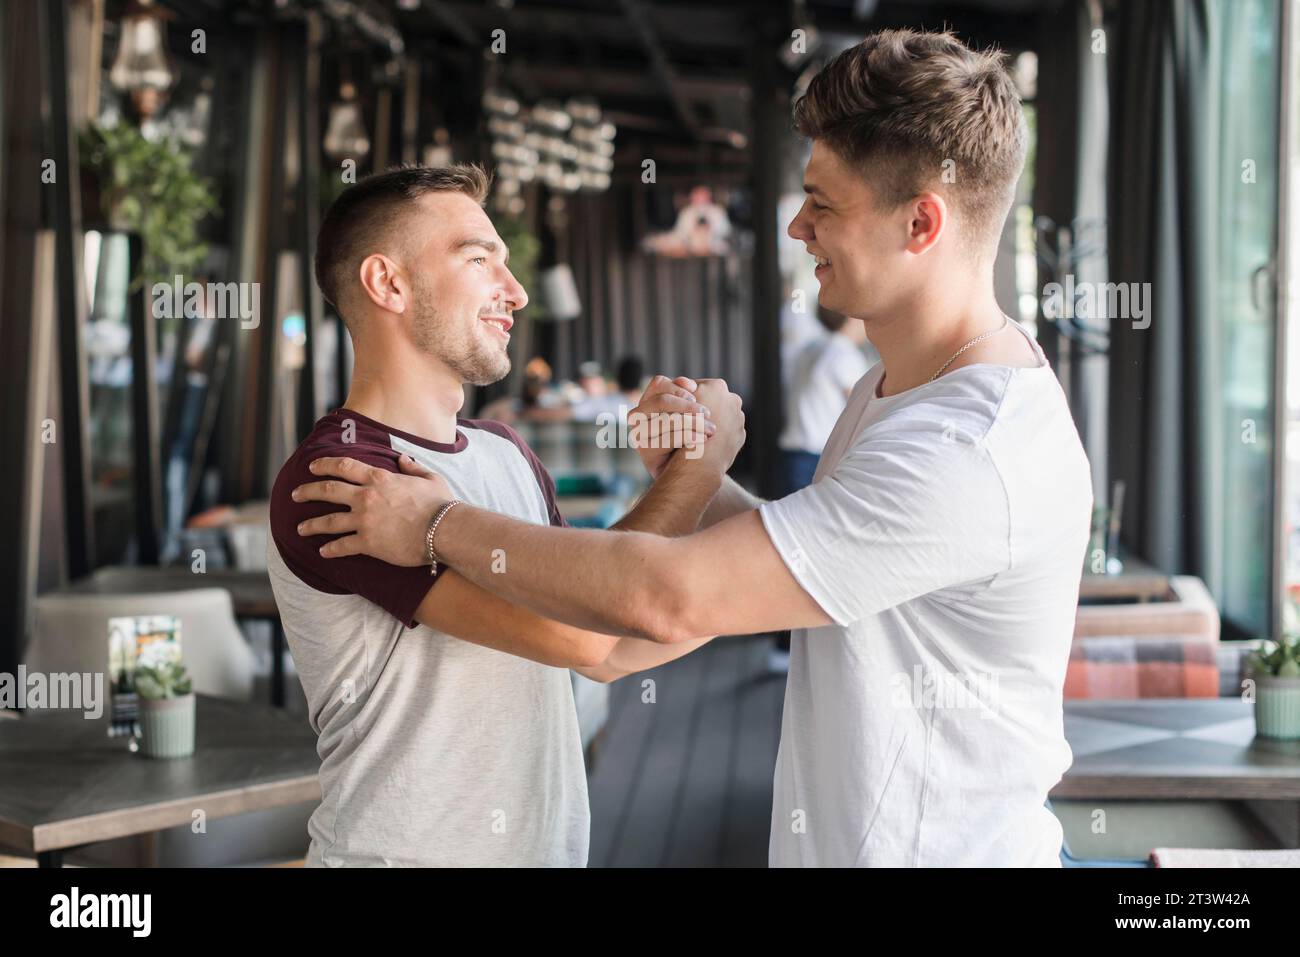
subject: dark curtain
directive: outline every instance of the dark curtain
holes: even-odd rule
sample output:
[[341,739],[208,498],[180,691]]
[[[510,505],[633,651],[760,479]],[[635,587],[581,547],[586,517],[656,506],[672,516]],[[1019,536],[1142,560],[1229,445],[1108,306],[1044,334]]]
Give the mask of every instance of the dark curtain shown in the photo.
[[1153,284],[1148,328],[1134,328],[1136,320],[1112,318],[1109,388],[1110,422],[1109,477],[1126,482],[1122,539],[1124,548],[1166,572],[1195,574],[1211,581],[1207,543],[1213,519],[1205,494],[1215,444],[1206,440],[1208,403],[1201,384],[1208,382],[1206,350],[1210,342],[1212,185],[1206,165],[1213,154],[1208,118],[1212,81],[1206,0],[1145,0],[1119,4],[1109,29],[1112,95],[1108,235],[1111,281]]
[[643,359],[645,375],[663,374],[722,378],[749,402],[752,397],[752,256],[739,251],[723,256],[673,258],[642,252],[626,211],[639,201],[632,190],[617,186],[610,193],[570,197],[570,224],[558,241],[555,256],[571,266],[583,312],[575,320],[551,323],[549,333],[543,331],[546,321],[540,321],[512,356],[515,371],[493,390],[480,390],[477,407],[500,395],[518,393],[520,377],[526,359],[541,352],[541,336],[550,334],[552,351],[550,358],[556,379],[575,379],[582,362],[597,361],[606,373],[613,373],[620,359],[631,355]]

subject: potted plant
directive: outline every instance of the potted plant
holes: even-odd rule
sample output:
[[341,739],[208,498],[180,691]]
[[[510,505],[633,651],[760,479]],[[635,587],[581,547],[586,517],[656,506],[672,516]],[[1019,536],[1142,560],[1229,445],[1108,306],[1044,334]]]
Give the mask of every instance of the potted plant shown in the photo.
[[1255,684],[1255,709],[1257,733],[1265,737],[1284,739],[1300,739],[1300,638],[1294,633],[1286,633],[1278,642],[1265,642],[1265,646],[1251,654],[1249,661],[1251,676]]
[[144,249],[144,259],[133,278],[133,289],[143,283],[170,282],[175,274],[189,274],[199,267],[208,252],[198,230],[203,219],[219,209],[214,184],[192,170],[193,154],[171,139],[153,141],[128,122],[104,127],[93,123],[82,130],[79,140],[83,177],[83,219],[87,225],[140,234]]
[[195,701],[191,679],[183,665],[174,661],[160,661],[156,663],[138,665],[134,677],[136,691],[139,697],[139,716],[141,728],[141,747],[145,756],[156,758],[177,758],[192,755],[195,745]]

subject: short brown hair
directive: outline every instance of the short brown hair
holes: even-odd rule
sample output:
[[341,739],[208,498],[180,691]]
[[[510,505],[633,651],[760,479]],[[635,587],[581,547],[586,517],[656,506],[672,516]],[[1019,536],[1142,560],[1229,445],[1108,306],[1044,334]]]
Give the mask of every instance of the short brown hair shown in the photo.
[[403,207],[427,193],[452,191],[464,193],[481,206],[486,200],[490,186],[490,176],[480,167],[471,163],[441,167],[401,166],[367,177],[344,191],[331,205],[323,218],[317,237],[314,265],[315,277],[325,299],[339,311],[340,300],[349,281],[355,279],[361,262],[375,251],[378,242],[400,229]]
[[[907,201],[936,184],[971,227],[969,234],[979,244],[994,242],[1011,206],[1027,150],[1027,133],[1018,93],[1000,51],[973,52],[950,32],[921,32],[905,29],[879,31],[836,57],[814,77],[794,108],[795,129],[802,135],[823,142],[845,162],[863,172],[890,208]],[[952,169],[952,183],[944,182],[944,169]]]

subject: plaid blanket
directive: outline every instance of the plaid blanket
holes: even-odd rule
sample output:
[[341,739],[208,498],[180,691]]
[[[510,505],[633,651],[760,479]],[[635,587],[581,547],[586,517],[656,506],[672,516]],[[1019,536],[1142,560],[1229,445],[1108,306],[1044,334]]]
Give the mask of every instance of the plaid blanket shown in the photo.
[[1113,699],[1211,697],[1219,696],[1219,672],[1215,643],[1174,637],[1100,637],[1076,638],[1071,650],[1065,682],[1064,698]]

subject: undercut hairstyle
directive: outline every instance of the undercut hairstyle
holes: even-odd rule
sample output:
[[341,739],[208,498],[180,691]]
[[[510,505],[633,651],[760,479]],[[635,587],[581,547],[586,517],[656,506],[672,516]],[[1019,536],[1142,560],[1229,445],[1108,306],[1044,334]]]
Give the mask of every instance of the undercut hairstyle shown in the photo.
[[393,238],[403,236],[405,215],[413,208],[413,202],[426,194],[436,192],[461,192],[482,206],[490,190],[490,176],[480,167],[469,163],[441,167],[401,166],[366,178],[345,190],[331,205],[324,216],[317,237],[314,265],[315,278],[324,297],[350,325],[342,303],[351,284],[357,283],[360,264],[371,254],[392,248]]
[[801,135],[822,142],[850,167],[861,172],[886,208],[894,208],[928,190],[939,192],[967,225],[963,232],[978,248],[991,252],[1011,207],[1027,152],[1027,130],[1016,85],[1005,66],[1005,55],[995,50],[976,52],[948,32],[924,32],[902,29],[877,32],[840,54],[812,79],[805,94],[794,105],[794,126]]

